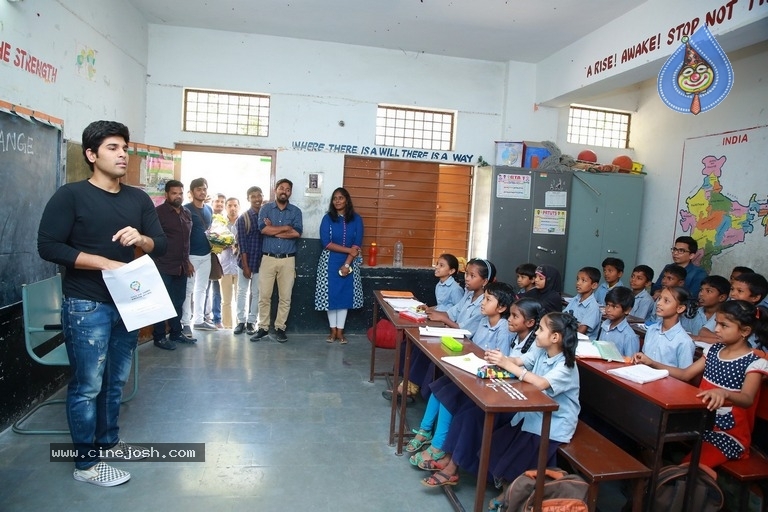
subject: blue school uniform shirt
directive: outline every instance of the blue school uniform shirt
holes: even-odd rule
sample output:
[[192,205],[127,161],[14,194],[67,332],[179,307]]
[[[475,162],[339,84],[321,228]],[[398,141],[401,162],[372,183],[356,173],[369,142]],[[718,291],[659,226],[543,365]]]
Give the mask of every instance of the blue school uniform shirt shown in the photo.
[[593,294],[582,301],[580,295],[574,296],[568,303],[562,311],[570,313],[578,320],[579,324],[587,325],[588,329],[586,335],[593,339],[596,334],[600,324],[602,316],[599,306]]
[[476,345],[485,350],[499,350],[503,353],[509,349],[512,335],[508,328],[508,320],[501,317],[495,326],[491,326],[488,317],[483,316],[477,329],[471,339]]
[[716,314],[714,314],[709,318],[707,318],[703,308],[698,308],[696,314],[693,318],[687,318],[685,315],[681,316],[680,322],[685,331],[693,335],[698,335],[701,329],[705,327],[714,333],[715,321]]
[[508,350],[504,355],[508,357],[523,357],[524,353],[522,351],[523,347],[530,338],[532,342],[526,353],[536,350],[543,350],[535,345],[535,339],[536,335],[535,331],[531,331],[525,339],[520,339],[517,333],[511,333],[512,336]]
[[611,329],[611,320],[606,319],[602,324],[598,339],[613,342],[617,347],[620,353],[624,356],[632,356],[639,351],[639,338],[625,318]]
[[436,311],[447,311],[461,300],[465,291],[454,278],[450,277],[443,282],[439,282],[436,284],[435,291],[436,300],[437,304],[435,308]]
[[480,311],[480,305],[484,296],[482,293],[473,301],[474,291],[466,290],[461,300],[455,305],[445,312],[451,320],[459,325],[461,329],[466,329],[472,333],[470,337],[474,335],[483,317]]
[[606,282],[601,282],[599,286],[593,294],[595,296],[595,300],[601,305],[605,305],[605,298],[608,292],[612,289],[616,287],[623,287],[625,286],[620,279],[614,286],[609,286]]
[[685,331],[679,322],[665,332],[661,332],[661,322],[657,322],[648,327],[644,340],[643,351],[648,357],[655,361],[663,364],[680,368],[686,368],[693,363],[693,355],[695,350],[695,346],[689,335]]
[[629,314],[631,316],[640,318],[644,320],[648,318],[652,311],[655,311],[655,302],[650,294],[645,290],[643,290],[634,296],[634,305]]
[[[575,431],[580,410],[579,397],[579,375],[577,367],[569,368],[565,365],[565,356],[562,352],[550,358],[544,350],[526,352],[522,357],[524,366],[530,372],[546,379],[551,386],[543,392],[558,403],[559,408],[552,413],[549,439],[562,443],[569,443]],[[540,436],[543,417],[543,412],[518,412],[512,418],[511,425],[515,426],[524,420],[521,430]]]

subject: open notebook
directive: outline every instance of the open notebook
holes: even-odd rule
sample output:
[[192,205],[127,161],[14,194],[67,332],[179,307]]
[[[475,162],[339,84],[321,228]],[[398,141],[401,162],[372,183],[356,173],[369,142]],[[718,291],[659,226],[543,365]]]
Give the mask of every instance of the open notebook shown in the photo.
[[615,344],[610,341],[597,340],[593,341],[579,341],[576,351],[576,357],[602,359],[609,361],[624,362],[625,360]]
[[629,380],[636,383],[643,384],[664,378],[668,376],[669,372],[665,370],[654,369],[649,366],[642,364],[635,364],[607,370],[607,372],[618,377]]
[[480,367],[488,365],[487,361],[479,357],[473,353],[469,353],[464,355],[450,356],[445,356],[441,358],[444,362],[457,367],[474,375],[477,375],[477,372]]

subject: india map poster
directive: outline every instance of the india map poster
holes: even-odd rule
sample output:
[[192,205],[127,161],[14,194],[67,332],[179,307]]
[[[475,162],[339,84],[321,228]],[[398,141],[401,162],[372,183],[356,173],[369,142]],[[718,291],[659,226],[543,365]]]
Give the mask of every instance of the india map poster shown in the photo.
[[747,266],[764,275],[768,275],[768,168],[766,150],[768,143],[768,125],[687,139],[684,144],[678,201],[678,216],[676,220],[675,237],[686,235],[698,240],[699,249],[696,262],[709,272],[728,278],[733,267],[739,265]]

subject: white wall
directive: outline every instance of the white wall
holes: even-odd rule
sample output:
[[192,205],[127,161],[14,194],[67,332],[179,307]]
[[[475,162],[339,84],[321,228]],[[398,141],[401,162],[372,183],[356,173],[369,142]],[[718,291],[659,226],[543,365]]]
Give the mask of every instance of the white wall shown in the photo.
[[[562,106],[580,96],[600,94],[640,82],[657,75],[664,62],[678,47],[687,24],[696,23],[704,27],[707,14],[713,15],[714,24],[708,28],[727,52],[765,40],[768,35],[768,4],[754,0],[648,0],[626,14],[537,64],[537,101]],[[635,47],[644,44],[648,52],[622,62],[622,54],[625,49]],[[611,58],[611,68],[594,71],[596,61],[603,62]]]
[[[117,120],[126,124],[131,130],[133,140],[140,141],[144,138],[145,85],[147,50],[147,26],[140,14],[127,2],[115,0],[48,0],[15,2],[0,1],[0,44],[10,44],[9,63],[0,59],[0,99],[36,110],[64,120],[64,137],[79,141],[84,127],[94,120],[103,119]],[[21,49],[56,68],[56,79],[48,82],[36,75],[14,65],[17,49]],[[96,50],[95,74],[91,80],[78,74],[77,57],[82,46]]]
[[[506,67],[503,63],[478,61],[339,44],[307,41],[277,37],[149,25],[148,103],[146,125],[147,139],[154,144],[170,146],[177,142],[238,147],[278,149],[277,176],[294,180],[293,202],[304,210],[306,237],[316,234],[322,212],[326,211],[329,192],[342,183],[344,155],[337,153],[296,151],[291,148],[292,141],[307,141],[364,146],[374,146],[376,108],[379,102],[458,111],[455,154],[471,154],[474,163],[479,155],[490,160],[502,131],[502,110]],[[183,132],[181,128],[183,87],[206,88],[271,94],[271,119],[269,137],[231,136]],[[323,197],[309,198],[301,194],[309,172],[325,172]],[[528,89],[526,98],[514,99],[513,104],[532,105],[534,90]],[[338,123],[341,119],[346,123],[342,129]]]
[[[665,106],[658,96],[656,80],[651,79],[632,87],[597,96],[578,98],[579,102],[600,107],[633,111],[630,138],[630,150],[590,147],[600,156],[600,161],[608,163],[618,154],[627,154],[645,165],[646,177],[638,262],[650,265],[658,272],[670,259],[669,248],[674,240],[678,192],[684,141],[689,138],[760,126],[768,124],[768,41],[728,54],[734,70],[734,86],[725,101],[713,109],[695,116],[677,113]],[[728,276],[732,267],[737,264],[747,265],[759,271],[768,272],[765,255],[768,251],[768,239],[759,233],[762,228],[758,220],[755,224],[755,233],[748,236],[748,256],[737,260],[726,254],[713,260],[713,272]],[[567,107],[561,109],[558,144],[565,154],[575,155],[585,147],[566,143]],[[768,190],[768,170],[752,189],[762,195]],[[743,203],[749,198],[738,197]],[[734,169],[730,176],[738,176]],[[765,196],[759,196],[757,200],[765,200]]]

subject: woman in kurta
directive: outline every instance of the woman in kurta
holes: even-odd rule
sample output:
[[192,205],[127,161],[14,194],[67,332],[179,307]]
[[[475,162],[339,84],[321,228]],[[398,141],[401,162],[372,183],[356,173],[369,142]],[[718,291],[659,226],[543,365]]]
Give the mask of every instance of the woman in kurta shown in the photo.
[[327,311],[330,331],[326,341],[332,343],[337,340],[342,344],[348,343],[343,333],[348,310],[363,307],[363,294],[360,274],[361,250],[363,235],[363,223],[361,218],[354,210],[351,198],[347,190],[341,187],[334,190],[327,214],[323,217],[320,227],[320,237],[323,248],[318,265],[315,309],[319,311]]

